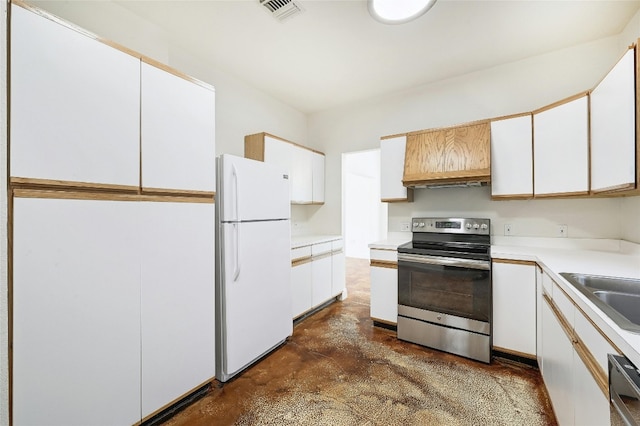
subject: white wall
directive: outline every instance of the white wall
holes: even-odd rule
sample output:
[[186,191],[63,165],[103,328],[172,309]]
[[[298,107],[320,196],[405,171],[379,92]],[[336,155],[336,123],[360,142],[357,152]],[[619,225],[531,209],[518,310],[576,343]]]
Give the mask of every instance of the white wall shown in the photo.
[[[341,208],[340,189],[340,153],[379,147],[379,136],[454,124],[533,110],[590,88],[606,74],[624,52],[619,37],[610,37],[589,43],[442,81],[399,94],[310,115],[309,120],[309,142],[327,154],[327,192],[325,208],[310,216],[311,228],[334,234],[339,231]],[[416,190],[416,202],[410,204],[396,203],[389,205],[389,232],[398,232],[400,222],[419,214],[435,216],[445,212],[465,216],[479,215],[494,218],[498,225],[508,220],[519,235],[551,236],[556,222],[569,225],[569,236],[601,238],[620,238],[619,217],[620,201],[611,199],[581,200],[539,200],[524,202],[492,202],[489,198],[489,189],[464,189]],[[610,221],[612,215],[616,216],[616,220]]]
[[343,167],[342,172],[344,185],[342,189],[343,221],[342,233],[344,239],[345,255],[349,257],[369,259],[369,253],[368,244],[373,240],[380,240],[386,238],[387,220],[387,204],[380,202],[380,149],[352,152],[343,154],[342,161]]

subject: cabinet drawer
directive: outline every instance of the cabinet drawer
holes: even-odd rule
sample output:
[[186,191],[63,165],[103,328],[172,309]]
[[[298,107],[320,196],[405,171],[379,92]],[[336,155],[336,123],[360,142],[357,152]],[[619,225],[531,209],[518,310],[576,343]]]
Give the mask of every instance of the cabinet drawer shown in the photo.
[[377,260],[397,262],[397,251],[395,250],[374,249],[370,249],[370,260]]
[[292,261],[303,258],[310,257],[312,253],[311,246],[302,246],[304,247],[299,247],[291,249],[291,259]]
[[575,314],[574,329],[577,335],[584,344],[586,348],[593,356],[602,369],[602,372],[608,372],[608,362],[607,353],[620,354],[620,353],[601,333],[579,310]]
[[331,245],[332,251],[339,251],[343,249],[344,245],[343,241],[341,238],[340,240],[336,240],[331,242]]
[[331,242],[327,242],[325,243],[315,244],[311,246],[311,253],[313,256],[317,256],[324,253],[328,253],[332,251],[332,244]]

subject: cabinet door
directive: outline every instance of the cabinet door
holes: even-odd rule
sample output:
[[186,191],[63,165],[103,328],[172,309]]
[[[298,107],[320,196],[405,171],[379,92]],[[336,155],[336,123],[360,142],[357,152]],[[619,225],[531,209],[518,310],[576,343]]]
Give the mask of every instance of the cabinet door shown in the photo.
[[532,123],[531,115],[526,115],[491,122],[491,188],[493,197],[528,198],[533,197],[533,168]]
[[140,60],[74,30],[12,4],[11,41],[11,152],[10,175],[16,177],[133,186],[137,187],[139,183],[140,91]]
[[610,423],[610,410],[609,401],[597,384],[590,372],[582,360],[574,350],[573,382],[574,386],[572,394],[574,398],[575,408],[575,415],[574,424],[580,426],[608,426]]
[[397,269],[393,268],[375,267],[370,267],[371,278],[370,305],[370,315],[373,320],[381,320],[389,323],[396,324],[397,320],[398,293],[397,290]]
[[636,139],[635,70],[635,49],[630,49],[593,91],[590,96],[591,159],[591,189],[595,192],[603,192],[611,190],[633,188],[636,182]]
[[293,266],[291,274],[292,296],[292,302],[293,318],[296,318],[311,309],[312,305],[312,268],[311,261]]
[[542,305],[543,327],[543,347],[544,367],[543,376],[556,417],[560,425],[574,425],[574,400],[573,357],[575,352],[571,342],[546,301]]
[[295,204],[307,204],[312,202],[313,174],[312,165],[313,161],[312,156],[312,151],[291,144],[293,151],[292,160],[293,162],[292,167],[293,177],[289,176],[292,182],[291,202]]
[[587,95],[534,114],[534,196],[580,194],[587,194],[589,190],[588,155],[588,108]]
[[312,152],[312,174],[313,172],[312,181],[313,186],[312,193],[312,199],[313,203],[324,203],[325,199],[325,155],[316,152]]
[[215,175],[214,171],[215,155],[215,94],[213,90],[182,78],[143,62],[142,67],[141,143],[142,159],[142,188],[182,190],[215,191]]
[[141,211],[141,239],[144,243],[141,253],[141,327],[142,369],[142,417],[144,418],[213,378],[215,374],[214,347],[214,204],[174,203],[157,203],[139,203]]
[[543,299],[542,295],[543,283],[543,274],[542,269],[538,266],[536,266],[536,351],[538,366],[541,374],[544,374],[543,341],[542,333],[543,329],[542,324],[542,311]]
[[536,268],[534,264],[513,264],[494,261],[492,266],[493,272],[492,280],[493,292],[493,344],[496,349],[531,356],[536,356]]
[[137,203],[127,202],[41,199],[18,199],[14,200],[13,281],[13,422],[17,425],[51,425],[132,424],[140,421],[140,240],[138,232]]
[[294,185],[295,171],[292,166],[294,161],[293,154],[294,146],[291,144],[271,137],[265,134],[264,139],[264,162],[272,164],[279,168],[284,172],[288,173],[290,193],[291,198]]
[[316,259],[311,262],[312,268],[312,306],[314,307],[319,305],[328,300],[332,297],[331,290],[332,292],[332,286],[331,282],[332,278],[332,260],[330,255],[326,255],[326,256]]
[[345,255],[343,251],[341,251],[332,253],[332,289],[331,294],[335,296],[341,294],[345,288]]
[[403,178],[405,162],[406,140],[406,135],[396,137],[380,139],[380,157],[381,197],[381,202],[398,201],[409,201],[412,196],[412,190],[406,188],[403,184]]

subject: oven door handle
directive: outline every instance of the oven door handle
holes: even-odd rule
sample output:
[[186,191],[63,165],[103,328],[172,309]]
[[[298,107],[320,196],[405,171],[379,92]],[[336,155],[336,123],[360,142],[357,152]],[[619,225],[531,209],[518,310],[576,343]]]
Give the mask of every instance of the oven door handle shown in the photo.
[[415,263],[435,265],[484,270],[490,270],[490,261],[464,259],[445,257],[422,255],[417,255],[402,253],[398,253],[398,261],[403,261]]

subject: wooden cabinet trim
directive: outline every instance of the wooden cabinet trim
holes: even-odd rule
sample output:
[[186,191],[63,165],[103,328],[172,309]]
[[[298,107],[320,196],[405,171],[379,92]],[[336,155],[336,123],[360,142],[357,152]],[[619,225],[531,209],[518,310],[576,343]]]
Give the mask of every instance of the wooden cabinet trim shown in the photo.
[[292,259],[291,263],[292,267],[294,267],[308,263],[309,263],[313,260],[311,256],[303,256],[305,257],[295,258],[297,259]]
[[401,133],[399,134],[389,135],[380,137],[381,140],[392,139],[405,136],[406,138],[407,134],[408,133]]
[[613,192],[633,190],[637,186],[633,183],[629,183],[625,184],[617,185],[605,188],[597,189],[598,190],[591,189],[590,194],[593,195],[602,195]]
[[165,409],[170,407],[176,403],[189,395],[197,390],[202,388],[207,385],[212,384],[215,378],[214,376],[206,381],[197,386],[181,395],[173,400],[162,407],[156,410],[145,417],[139,422],[134,424],[139,425],[150,419]]
[[265,155],[265,151],[264,134],[262,133],[258,133],[260,134],[246,135],[244,139],[244,157],[259,161],[264,161]]
[[609,399],[609,387],[607,374],[598,363],[592,353],[588,349],[582,340],[576,335],[573,345],[579,357],[585,365],[593,378],[607,399]]
[[413,188],[407,188],[407,197],[405,198],[383,198],[382,197],[381,202],[395,203],[404,202],[413,202],[414,200],[414,192]]
[[124,185],[106,184],[86,182],[69,181],[46,179],[33,178],[15,177],[10,177],[9,181],[12,188],[17,189],[31,189],[54,190],[71,190],[76,191],[89,190],[105,192],[139,193],[139,186]]
[[100,192],[78,191],[46,190],[42,189],[38,190],[34,189],[12,189],[12,196],[18,198],[32,198],[55,199],[84,200],[121,201],[142,202],[162,202],[185,203],[195,203],[214,204],[214,197],[209,198],[180,196],[160,195],[149,195],[120,193]]
[[495,263],[511,264],[522,265],[535,266],[538,264],[534,261],[522,260],[507,259],[499,258],[492,258],[492,262]]
[[635,109],[635,126],[636,136],[635,140],[636,144],[636,174],[635,191],[633,195],[640,195],[640,79],[640,48],[637,47],[640,45],[640,38],[634,47],[635,49],[635,74],[634,78],[635,82],[635,92],[636,96]]
[[505,120],[522,117],[526,116],[530,116],[531,117],[533,113],[531,112],[522,112],[524,113],[519,113],[502,116],[495,117],[490,119],[490,122],[500,121]]
[[[321,155],[326,156],[325,153],[300,144],[266,132],[255,133],[257,134],[245,135],[245,157],[247,156],[246,154],[247,140],[258,141],[263,144],[262,151],[263,149],[262,158],[264,158],[264,140],[265,136],[278,140],[282,142],[290,144],[298,147]],[[251,156],[246,158],[252,158]],[[263,159],[259,161],[264,161]]]
[[176,76],[208,89],[215,91],[214,86],[210,84],[195,78],[186,74],[158,61],[110,40],[99,36],[89,31],[59,17],[35,6],[31,5],[20,0],[11,0],[10,3],[29,11],[33,12],[40,16],[81,34],[140,60],[150,65],[161,69]]
[[382,319],[381,319],[374,317],[370,317],[372,321],[386,325],[395,327],[398,324],[395,322],[390,321]]
[[497,201],[520,200],[526,200],[534,198],[534,194],[511,194],[509,195],[492,195],[491,198],[492,200]]
[[584,197],[588,197],[589,195],[589,191],[578,191],[576,192],[554,193],[533,194],[533,198],[561,198]]
[[524,353],[510,349],[504,348],[497,346],[492,346],[492,350],[519,357],[533,360],[537,360],[537,358],[535,354]]
[[533,111],[533,117],[535,120],[535,115],[573,101],[587,96],[589,95],[589,91],[584,91],[577,94],[568,97]]
[[397,269],[398,267],[397,262],[380,260],[375,260],[375,259],[370,261],[370,267],[378,267],[392,269]]

